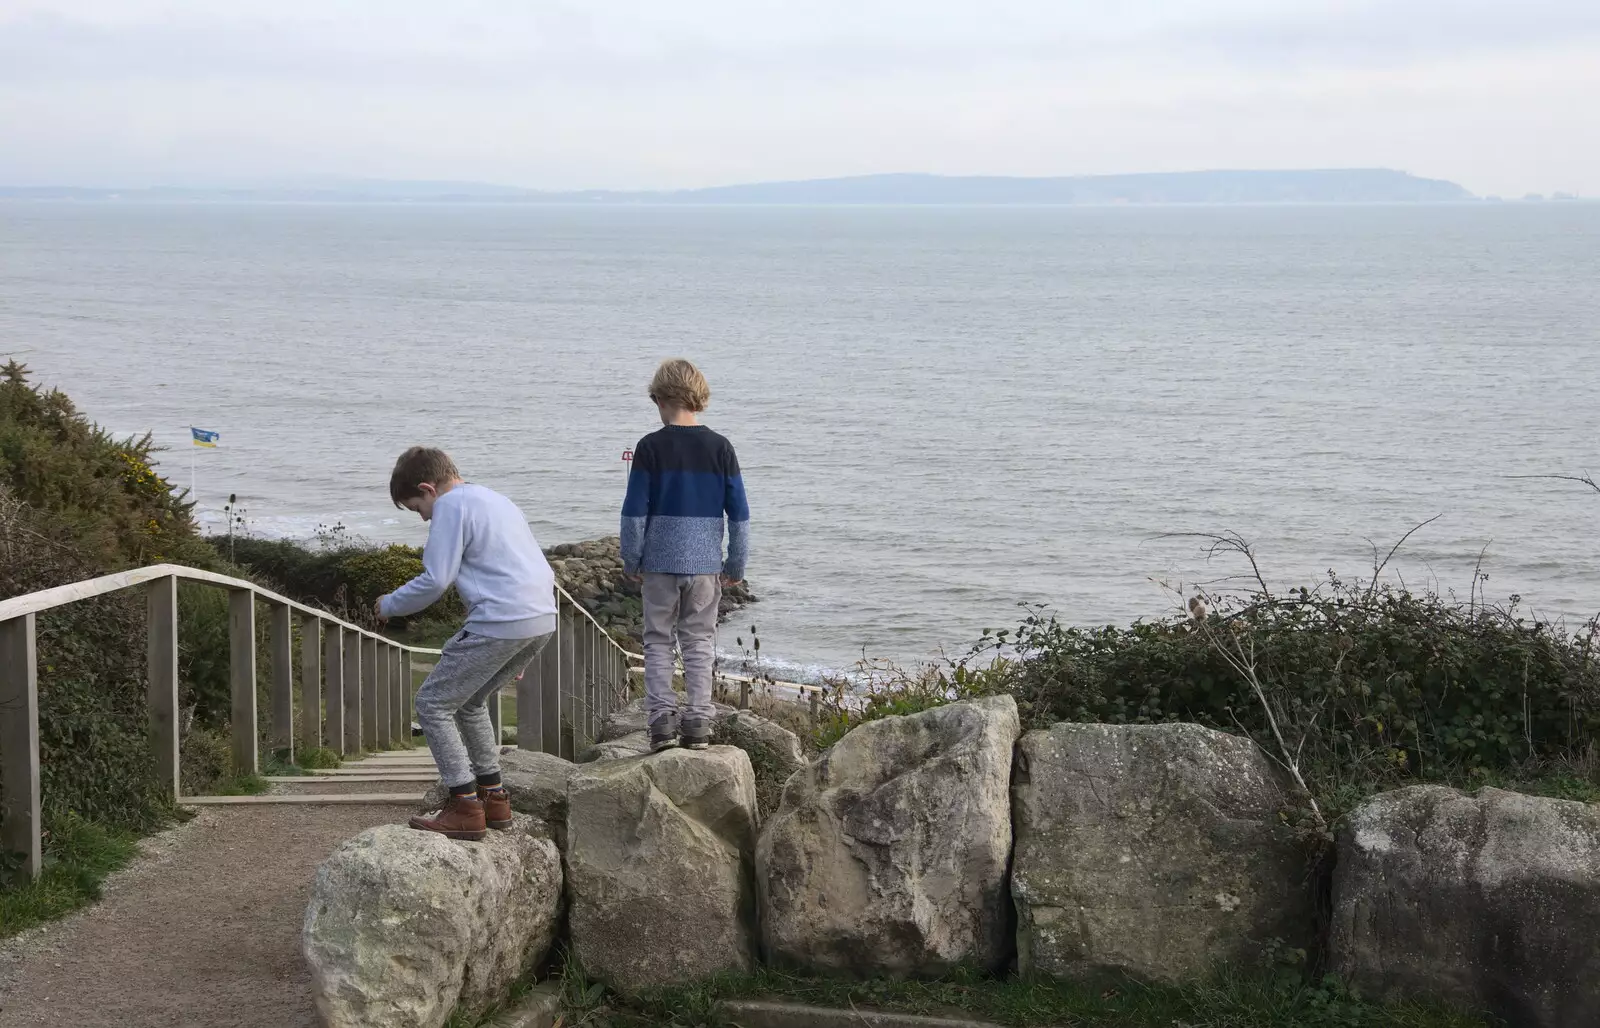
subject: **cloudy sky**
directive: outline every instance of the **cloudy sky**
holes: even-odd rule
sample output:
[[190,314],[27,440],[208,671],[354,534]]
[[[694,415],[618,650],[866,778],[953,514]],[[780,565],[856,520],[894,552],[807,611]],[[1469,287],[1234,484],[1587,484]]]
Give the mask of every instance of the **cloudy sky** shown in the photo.
[[50,0],[0,0],[0,184],[216,184],[317,176],[475,180],[538,187],[667,187],[892,171],[1055,175],[1187,169],[1385,166],[1458,181],[1477,193],[1600,192],[1600,3],[1595,0],[824,0]]

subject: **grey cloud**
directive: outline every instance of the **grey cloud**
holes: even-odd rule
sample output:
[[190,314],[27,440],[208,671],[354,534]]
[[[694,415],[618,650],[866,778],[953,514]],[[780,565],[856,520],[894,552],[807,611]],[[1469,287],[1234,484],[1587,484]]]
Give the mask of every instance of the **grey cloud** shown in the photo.
[[1463,180],[1480,192],[1560,188],[1600,192],[1600,162],[1586,100],[1600,84],[1600,3],[1590,0],[1078,0],[675,0],[385,0],[332,4],[323,0],[0,0],[0,181],[191,180],[213,174],[328,172],[377,177],[476,177],[528,184],[645,186],[870,170],[953,170],[1030,173],[1150,170],[1229,164],[1385,163]]
[[1355,66],[1387,65],[1423,58],[1514,51],[1600,40],[1600,5],[1588,0],[1522,0],[1515,4],[1497,0],[1411,0],[1401,3],[1362,0],[1320,10],[1315,4],[1286,5],[1270,14],[1210,19],[1167,30],[1167,38],[1177,46],[1206,51],[1248,64],[1314,63]]
[[0,25],[0,82],[268,79],[389,86],[498,87],[559,82],[621,86],[642,81],[703,82],[720,76],[869,78],[904,73],[956,75],[998,65],[1051,65],[1088,58],[1149,59],[1188,51],[1242,64],[1389,64],[1434,54],[1526,48],[1600,37],[1600,4],[1570,0],[1526,0],[1517,7],[1474,0],[1275,5],[1268,13],[1221,2],[1190,13],[1149,0],[1087,18],[1066,6],[1018,4],[978,19],[969,3],[880,4],[872,17],[842,18],[840,5],[814,7],[809,18],[795,19],[794,6],[764,22],[754,13],[701,2],[698,19],[626,18],[627,5],[612,5],[610,17],[564,3],[529,5],[512,18],[469,7],[447,15],[404,1],[389,7],[396,19],[436,17],[438,30],[418,36],[377,31],[331,18],[204,13],[113,22],[55,14],[29,14]]

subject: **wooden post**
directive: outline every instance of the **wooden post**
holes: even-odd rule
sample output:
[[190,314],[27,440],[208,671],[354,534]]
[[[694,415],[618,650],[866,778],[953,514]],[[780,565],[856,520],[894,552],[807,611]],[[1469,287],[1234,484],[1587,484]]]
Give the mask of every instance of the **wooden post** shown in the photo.
[[375,710],[377,749],[386,750],[391,749],[393,724],[391,709],[392,692],[390,683],[392,672],[387,643],[375,641]]
[[560,617],[560,666],[559,679],[560,687],[561,729],[558,755],[568,760],[574,759],[576,722],[574,661],[575,657],[575,622],[568,612]]
[[301,641],[301,725],[299,733],[299,748],[301,752],[322,746],[322,721],[321,698],[322,658],[321,619],[309,613],[303,613],[300,619]]
[[35,880],[42,870],[42,823],[35,615],[31,613],[0,623],[0,744],[0,849],[22,855],[24,875]]
[[814,726],[820,722],[820,692],[816,691],[810,691],[809,704],[811,721]]
[[561,751],[560,644],[562,633],[558,617],[556,632],[546,645],[538,660],[539,670],[539,694],[537,699],[540,711],[541,736],[534,741],[534,747],[546,753],[559,755]]
[[362,752],[363,729],[362,718],[361,686],[363,673],[363,637],[357,633],[341,629],[343,648],[342,697],[343,721],[343,755],[354,756]]
[[404,688],[402,677],[401,647],[390,645],[388,655],[390,670],[390,698],[391,746],[404,745],[409,739],[408,729],[404,722],[405,717]]
[[574,666],[574,693],[576,712],[574,719],[575,746],[588,746],[593,740],[591,695],[592,681],[592,638],[591,627],[580,611],[575,614],[574,621],[576,626]]
[[345,732],[344,681],[345,656],[343,627],[336,623],[328,623],[324,635],[324,659],[326,678],[325,700],[326,738],[328,746],[342,756],[346,751]]
[[251,589],[231,590],[229,603],[230,671],[232,702],[232,749],[235,771],[240,774],[256,774],[259,768],[255,654],[255,594]]
[[378,750],[377,687],[377,646],[375,638],[363,635],[360,640],[361,658],[360,697],[361,728],[360,737],[362,745],[366,750]]
[[587,647],[586,704],[587,709],[586,730],[587,740],[591,742],[598,737],[600,726],[599,684],[601,664],[600,635],[596,625],[585,618]]
[[293,763],[293,668],[294,656],[293,652],[291,608],[287,604],[273,603],[269,605],[270,611],[271,696],[272,712],[271,737],[273,748],[287,750],[289,762]]
[[181,795],[179,741],[179,664],[177,578],[173,576],[150,582],[147,593],[147,695],[150,711],[150,726],[157,773],[163,793],[176,800]]
[[411,655],[409,650],[402,650],[400,655],[402,692],[402,714],[403,736],[409,742],[412,738],[412,725],[414,718],[414,697],[416,689],[411,664]]
[[540,703],[540,684],[543,666],[542,651],[531,660],[516,685],[515,707],[517,714],[517,749],[536,751],[540,748],[543,734],[542,725],[542,711]]
[[740,683],[740,688],[739,709],[749,709],[750,701],[751,683],[747,680]]

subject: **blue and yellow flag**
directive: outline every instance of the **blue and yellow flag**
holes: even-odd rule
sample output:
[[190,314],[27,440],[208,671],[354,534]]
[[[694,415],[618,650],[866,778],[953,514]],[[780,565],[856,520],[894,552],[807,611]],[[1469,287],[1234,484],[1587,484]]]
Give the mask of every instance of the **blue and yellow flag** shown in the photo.
[[220,439],[220,433],[191,427],[193,445],[200,447],[216,448]]

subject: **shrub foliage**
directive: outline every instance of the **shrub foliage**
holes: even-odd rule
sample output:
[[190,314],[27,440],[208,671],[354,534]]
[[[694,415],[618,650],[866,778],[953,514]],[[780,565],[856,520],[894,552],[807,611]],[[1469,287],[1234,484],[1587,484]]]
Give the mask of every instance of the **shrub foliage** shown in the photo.
[[1337,812],[1377,789],[1423,780],[1472,785],[1497,783],[1586,798],[1600,795],[1600,659],[1594,620],[1573,630],[1523,614],[1515,597],[1503,608],[1480,602],[1481,578],[1467,600],[1368,582],[1351,583],[1332,576],[1318,588],[1276,594],[1265,587],[1231,600],[1207,596],[1185,615],[1125,626],[1072,627],[1046,609],[1027,607],[1018,628],[990,632],[965,656],[911,672],[873,661],[861,664],[857,683],[838,683],[817,730],[817,744],[826,745],[862,720],[907,713],[966,696],[1009,692],[1030,728],[1064,721],[1121,724],[1193,722],[1255,738],[1277,760],[1301,773],[1310,797]]

